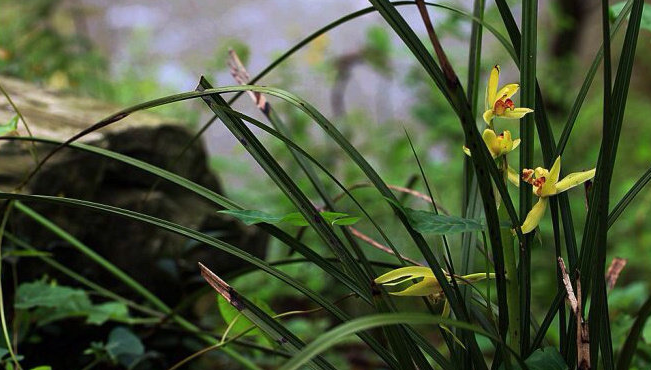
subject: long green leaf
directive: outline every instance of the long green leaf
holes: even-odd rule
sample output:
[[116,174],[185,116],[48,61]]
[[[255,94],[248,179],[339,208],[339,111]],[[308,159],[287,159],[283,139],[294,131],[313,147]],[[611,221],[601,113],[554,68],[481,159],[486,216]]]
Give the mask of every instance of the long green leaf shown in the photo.
[[[402,17],[388,1],[378,0],[370,0],[380,13],[402,40],[430,76],[459,117],[464,131],[467,145],[473,153],[478,153],[471,157],[475,168],[481,193],[489,229],[489,236],[493,250],[500,308],[500,332],[504,336],[508,326],[505,283],[506,281],[503,262],[503,255],[495,198],[490,178],[491,174],[496,181],[497,186],[512,219],[519,224],[511,201],[504,184],[499,181],[500,177],[496,167],[477,129],[471,108],[456,76],[452,76],[454,72],[448,70],[445,75],[424,46],[420,40]],[[451,307],[459,319],[466,320],[468,315],[465,311],[465,307],[458,302],[455,297],[454,301],[450,300]],[[475,366],[486,366],[482,359],[474,358]],[[443,286],[446,297],[450,298],[450,293]],[[472,341],[468,343],[474,348],[476,344]],[[476,351],[472,349],[470,355],[475,355]],[[433,266],[435,274],[438,266]],[[437,276],[438,281],[442,280]]]
[[[467,94],[467,99],[470,103],[473,112],[473,116],[477,117],[479,94],[480,90],[479,79],[481,67],[481,54],[483,27],[482,23],[484,19],[485,0],[474,0],[473,15],[478,21],[472,23],[470,42],[470,51],[468,57],[468,79],[466,88]],[[463,171],[462,208],[462,216],[471,218],[476,217],[475,212],[470,209],[471,205],[474,208],[477,203],[477,186],[471,166],[471,159],[464,156]],[[464,275],[469,273],[473,267],[474,263],[474,255],[473,251],[476,241],[476,233],[464,233],[462,236],[460,273]],[[463,286],[462,293],[464,300],[467,300],[469,289]]]
[[[608,4],[605,0],[602,4],[602,11],[604,34],[604,73],[605,79],[603,136],[594,184],[591,197],[581,252],[581,270],[583,275],[592,277],[586,281],[584,292],[591,292],[590,319],[591,359],[594,365],[598,359],[599,349],[601,349],[604,368],[609,370],[614,368],[610,330],[605,282],[603,277],[606,260],[606,250],[610,187],[621,129],[639,31],[644,2],[636,0],[633,5],[614,84],[611,95],[609,60]],[[591,291],[591,283],[595,284]]]
[[[213,111],[244,146],[267,173],[295,205],[325,243],[330,245],[333,251],[342,261],[344,266],[352,274],[357,274],[357,280],[363,289],[365,282],[371,280],[373,275],[366,277],[352,256],[345,248],[332,228],[327,225],[311,203],[272,157],[248,128],[237,116],[230,114],[219,108],[227,105],[226,101],[218,94],[203,97],[204,100]],[[405,342],[397,337],[404,337],[403,331],[390,329],[394,333],[388,338],[394,348],[405,346]],[[413,368],[412,360],[405,356],[405,349],[394,351],[398,360],[403,368]],[[211,88],[210,84],[202,77],[198,91]],[[381,302],[376,302],[378,307],[381,311],[385,311],[389,308]],[[373,274],[373,271],[368,263],[364,263],[367,268],[366,274]],[[359,259],[365,260],[364,254],[360,252]],[[343,143],[351,148],[349,142]],[[413,358],[418,359],[421,355]]]
[[[324,219],[315,207],[290,177],[239,117],[234,116],[216,107],[221,106],[228,106],[227,102],[218,94],[202,96],[207,104],[236,138],[253,157],[279,188],[283,192],[305,218],[323,241],[343,263],[345,269],[359,285],[363,289],[371,289],[364,286],[372,277],[366,275],[355,261],[351,253],[346,248],[336,233]],[[202,91],[213,88],[203,76],[197,90]]]
[[[522,21],[521,26],[522,32],[520,54],[520,75],[521,91],[520,96],[521,106],[537,110],[536,99],[537,19],[538,0],[523,0],[522,11]],[[520,352],[524,355],[528,354],[530,337],[529,331],[530,325],[531,279],[530,273],[531,265],[531,249],[533,242],[533,234],[527,234],[520,247],[519,276],[520,298]],[[520,174],[524,168],[533,168],[534,148],[534,115],[530,114],[523,117],[520,121],[520,135],[522,142],[520,149]],[[524,219],[531,209],[532,203],[532,190],[530,185],[521,179],[519,188],[520,210],[520,218]]]

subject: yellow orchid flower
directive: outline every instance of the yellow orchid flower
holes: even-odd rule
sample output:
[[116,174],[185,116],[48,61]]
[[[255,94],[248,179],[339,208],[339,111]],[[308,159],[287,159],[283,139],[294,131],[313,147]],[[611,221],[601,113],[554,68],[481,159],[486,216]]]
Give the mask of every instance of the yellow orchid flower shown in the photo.
[[[512,139],[510,131],[506,130],[498,136],[492,129],[485,129],[482,135],[482,137],[493,159],[503,156],[516,149],[519,145],[521,141],[520,139]],[[508,166],[508,180],[516,186],[519,186],[519,175],[514,169]],[[463,150],[466,155],[471,156],[470,149],[463,145]]]
[[566,191],[591,179],[595,176],[596,169],[582,172],[572,173],[559,181],[561,165],[561,159],[559,155],[550,170],[539,167],[534,170],[530,169],[524,169],[522,173],[522,179],[533,186],[533,193],[539,197],[539,201],[532,207],[521,227],[522,233],[528,233],[535,229],[539,223],[545,212],[549,196],[557,195],[562,192]]
[[510,98],[519,90],[519,84],[508,84],[498,89],[500,69],[499,65],[495,65],[491,71],[486,91],[485,111],[483,115],[484,121],[490,125],[493,118],[498,117],[509,119],[519,119],[529,113],[534,111],[528,108],[516,108],[513,102]]
[[[493,159],[497,158],[510,152],[517,148],[522,140],[519,139],[512,140],[511,131],[506,130],[498,136],[492,129],[485,129],[482,135],[482,137]],[[471,157],[471,151],[465,145],[463,148],[464,153]]]
[[[441,297],[443,293],[442,289],[432,270],[428,267],[418,266],[409,266],[396,269],[388,272],[375,279],[375,283],[387,286],[394,286],[413,279],[418,279],[422,278],[422,280],[410,286],[403,290],[396,292],[392,292],[389,294],[400,296],[432,296],[436,299]],[[461,284],[472,283],[486,279],[487,274],[489,278],[494,278],[495,274],[477,273],[459,277],[457,281]],[[444,272],[450,282],[450,275]]]

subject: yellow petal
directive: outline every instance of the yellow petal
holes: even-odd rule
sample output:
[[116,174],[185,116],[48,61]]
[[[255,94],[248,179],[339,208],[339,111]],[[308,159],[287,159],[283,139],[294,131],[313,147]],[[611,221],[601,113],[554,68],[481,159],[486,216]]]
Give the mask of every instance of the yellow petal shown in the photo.
[[499,143],[499,155],[504,155],[512,151],[513,147],[513,141],[511,140],[511,136],[509,131],[504,131],[503,136]]
[[465,284],[470,284],[484,280],[488,278],[489,279],[494,279],[496,275],[493,273],[485,274],[487,273],[474,273],[467,275],[461,276],[459,280]]
[[528,108],[514,108],[513,110],[507,109],[506,110],[503,115],[499,116],[502,118],[509,119],[519,119],[523,117],[525,115],[529,113],[533,112],[533,110]]
[[552,167],[549,171],[544,184],[542,187],[541,194],[543,196],[548,196],[555,195],[557,192],[556,184],[558,181],[560,175],[561,165],[561,157],[559,156],[555,161]]
[[549,174],[549,180],[551,180],[551,182],[556,183],[559,181],[560,172],[561,168],[561,158],[562,157],[558,156],[551,168]]
[[537,167],[534,171],[535,178],[539,178],[543,177],[548,178],[549,176],[549,171],[546,169],[541,167]]
[[503,100],[503,101],[510,98],[517,92],[519,88],[519,84],[507,84],[497,91],[496,95],[493,101],[493,107],[497,100]]
[[520,144],[521,143],[521,139],[515,139],[513,142],[513,147],[512,145],[511,151],[512,151],[517,148]]
[[438,282],[435,278],[424,278],[423,280],[403,290],[398,292],[393,292],[389,294],[399,296],[426,296],[434,294],[435,295],[441,293],[441,288]]
[[491,109],[487,109],[483,114],[483,118],[486,123],[490,125],[490,123],[494,116],[493,110]]
[[496,133],[493,130],[489,129],[485,129],[483,132],[482,137],[485,143],[490,146],[496,139],[497,137]]
[[448,301],[446,300],[445,300],[443,309],[441,315],[441,317],[445,318],[449,318],[451,310],[451,308]]
[[572,173],[568,175],[556,184],[556,189],[557,193],[560,193],[585,182],[591,179],[595,176],[596,168],[591,170],[582,172]]
[[489,129],[485,129],[482,135],[482,137],[490,152],[493,158],[495,158],[500,155],[500,145],[497,140],[497,136],[493,130]]
[[465,154],[469,156],[471,156],[471,152],[470,152],[469,148],[468,148],[465,146],[463,146],[462,149]]
[[486,93],[486,109],[492,109],[495,101],[498,87],[499,79],[500,69],[499,65],[495,65],[491,71],[487,86]]
[[548,198],[542,196],[537,203],[533,206],[531,210],[528,214],[521,228],[522,233],[526,234],[532,231],[537,227],[545,212]]
[[509,166],[507,171],[508,179],[509,181],[517,187],[519,187],[520,181],[520,177],[517,171],[516,171],[512,168]]
[[408,266],[392,270],[382,275],[375,279],[375,282],[379,284],[387,284],[399,279],[402,281],[407,280],[413,278],[418,278],[422,277],[429,278],[434,278],[434,275],[432,271],[429,267],[417,266]]

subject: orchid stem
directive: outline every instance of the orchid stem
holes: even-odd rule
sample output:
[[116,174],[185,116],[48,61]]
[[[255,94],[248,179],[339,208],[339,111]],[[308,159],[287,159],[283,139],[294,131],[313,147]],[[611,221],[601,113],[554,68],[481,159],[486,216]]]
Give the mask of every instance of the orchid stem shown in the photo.
[[[501,228],[501,234],[503,249],[505,266],[505,270],[507,277],[507,299],[509,322],[507,344],[517,355],[520,351],[520,309],[519,290],[517,284],[517,267],[514,246],[514,235],[509,228]],[[505,157],[501,158],[501,169],[503,176],[503,180],[506,184],[508,180],[508,165]],[[505,207],[498,207],[498,214],[501,222],[508,222],[510,219]]]

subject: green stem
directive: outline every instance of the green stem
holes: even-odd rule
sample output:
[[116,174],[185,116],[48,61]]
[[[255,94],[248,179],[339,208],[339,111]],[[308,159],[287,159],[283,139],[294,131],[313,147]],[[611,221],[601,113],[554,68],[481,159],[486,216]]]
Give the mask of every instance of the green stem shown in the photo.
[[[2,334],[4,338],[9,354],[15,365],[18,370],[23,370],[14,351],[9,335],[6,323],[4,303],[4,293],[2,289],[1,265],[1,250],[0,252],[0,321],[2,328]],[[1,248],[3,236],[8,219],[11,212],[15,203],[14,201],[10,201],[6,203],[5,212],[0,223],[0,248]]]
[[[508,316],[509,320],[507,344],[518,356],[520,352],[520,328],[521,324],[520,317],[520,294],[517,282],[517,266],[514,248],[514,236],[510,228],[501,227],[501,235],[504,253],[505,270],[507,278],[507,294]],[[510,219],[505,207],[499,207],[498,212],[500,222],[509,222]],[[507,184],[508,169],[508,165],[505,157],[503,156],[501,170],[503,174],[503,181]]]

